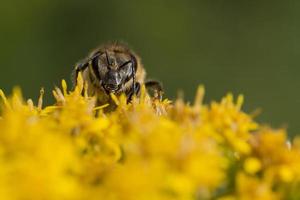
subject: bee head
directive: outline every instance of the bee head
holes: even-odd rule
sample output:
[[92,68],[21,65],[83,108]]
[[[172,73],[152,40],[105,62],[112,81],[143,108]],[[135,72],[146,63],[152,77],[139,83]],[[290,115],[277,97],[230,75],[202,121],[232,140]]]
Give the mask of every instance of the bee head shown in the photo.
[[133,56],[130,56],[130,59],[125,60],[124,58],[115,56],[111,57],[109,57],[107,52],[105,52],[106,62],[107,66],[107,70],[102,78],[102,86],[106,92],[107,93],[118,93],[122,92],[123,87],[126,83],[132,79],[133,79],[133,83],[134,81],[136,64],[136,62]]

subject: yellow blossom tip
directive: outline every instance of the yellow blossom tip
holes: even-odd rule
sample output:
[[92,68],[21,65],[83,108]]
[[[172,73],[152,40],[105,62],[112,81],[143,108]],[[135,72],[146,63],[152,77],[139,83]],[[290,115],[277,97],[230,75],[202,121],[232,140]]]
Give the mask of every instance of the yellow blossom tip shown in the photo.
[[55,86],[55,91],[56,97],[59,97],[57,98],[59,102],[64,102],[65,101],[65,97],[63,93],[60,88],[56,87]]
[[77,92],[81,93],[83,90],[84,85],[84,81],[82,75],[81,71],[80,73],[79,71],[77,79],[77,83],[76,88]]
[[0,96],[5,106],[8,107],[9,105],[8,101],[2,89],[0,89]]
[[32,100],[33,99],[28,99],[27,102],[27,104],[30,110],[34,110],[34,104]]
[[93,107],[93,111],[95,111],[100,110],[109,106],[109,104],[103,104],[105,105],[95,107],[94,109]]
[[111,93],[110,94],[110,95],[112,99],[116,105],[120,105],[120,101],[119,100],[116,96],[115,94]]
[[[178,90],[177,92],[177,96],[176,100],[179,101],[177,100],[182,101],[184,100],[184,92],[182,90]],[[197,94],[196,93],[196,95],[197,95]]]
[[146,100],[147,96],[147,91],[145,85],[143,84],[141,88],[140,97],[140,101],[143,102]]
[[63,79],[61,84],[62,86],[64,96],[65,95],[67,95],[67,84],[65,80]]
[[244,168],[246,172],[250,174],[254,174],[258,172],[261,169],[262,165],[261,167],[261,162],[259,161],[260,160],[254,157],[249,157],[251,158],[247,158],[244,163]]
[[238,110],[240,110],[244,102],[244,96],[243,95],[239,95],[237,99],[237,105],[236,105]]
[[17,98],[21,99],[22,97],[22,92],[20,88],[21,87],[14,87],[13,90],[13,95],[12,93],[13,98]]
[[196,95],[194,102],[194,106],[199,107],[202,105],[203,100],[205,93],[205,89],[203,85],[200,85],[197,90]]
[[55,90],[52,90],[52,94],[58,103],[60,100],[59,96]]
[[225,104],[230,103],[228,102],[233,102],[233,95],[231,92],[229,93],[225,96],[226,97],[222,99],[222,103]]
[[43,97],[45,92],[43,87],[42,89],[41,87],[40,92],[40,93],[38,101],[38,109],[41,110],[43,105]]
[[292,169],[288,166],[281,166],[279,170],[279,175],[282,181],[287,182],[291,182],[294,178],[294,173]]

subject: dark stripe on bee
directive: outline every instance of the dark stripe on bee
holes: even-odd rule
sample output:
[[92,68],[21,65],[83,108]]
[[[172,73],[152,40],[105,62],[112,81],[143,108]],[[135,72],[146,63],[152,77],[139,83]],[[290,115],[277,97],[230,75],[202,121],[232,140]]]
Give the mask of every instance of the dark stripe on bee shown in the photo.
[[130,61],[128,61],[122,64],[119,68],[120,69],[126,66],[127,64],[132,63],[131,59]]
[[136,57],[131,54],[130,55],[132,64],[134,68],[135,73],[137,70],[137,61]]
[[99,56],[96,56],[92,59],[91,64],[94,75],[98,78],[96,79],[100,80],[100,74],[98,66]]

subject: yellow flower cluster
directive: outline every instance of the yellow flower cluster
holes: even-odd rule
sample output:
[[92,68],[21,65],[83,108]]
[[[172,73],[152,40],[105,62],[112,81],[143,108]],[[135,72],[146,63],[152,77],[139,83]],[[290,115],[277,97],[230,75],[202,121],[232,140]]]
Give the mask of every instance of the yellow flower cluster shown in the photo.
[[42,102],[43,90],[37,105],[34,105],[32,100],[24,101],[19,90],[15,90],[12,97],[8,99],[0,89],[0,95],[2,103],[0,119],[0,199],[7,200],[29,199],[34,200],[82,200],[86,199],[125,200],[169,199],[196,200],[214,199],[225,200],[249,200],[300,199],[300,139],[295,139],[292,143],[287,140],[285,131],[262,127],[253,120],[251,116],[240,110],[244,99],[240,96],[235,103],[231,94],[219,101],[206,105],[201,102],[205,91],[200,86],[193,105],[186,104],[180,98],[173,103],[167,100],[161,101],[150,98],[143,89],[140,99],[133,99],[132,104],[127,104],[124,95],[119,98],[112,96],[117,106],[116,110],[108,113],[102,110],[108,105],[95,106],[95,98],[87,96],[83,82],[79,75],[77,87],[69,93],[66,83],[62,81],[62,90],[57,88],[52,92],[56,100],[56,105],[43,107]]

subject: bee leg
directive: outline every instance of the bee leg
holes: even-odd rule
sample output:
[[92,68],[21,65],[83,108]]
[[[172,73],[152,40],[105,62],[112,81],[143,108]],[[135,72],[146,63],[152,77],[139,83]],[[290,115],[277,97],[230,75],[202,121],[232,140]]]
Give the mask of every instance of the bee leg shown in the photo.
[[159,99],[160,101],[162,100],[163,90],[162,84],[160,82],[152,80],[148,81],[146,81],[145,84],[146,89],[150,89],[154,91],[154,98]]
[[138,96],[140,92],[140,89],[141,87],[139,82],[135,82],[135,86],[131,88],[128,95],[127,94],[128,99],[127,97],[127,103],[130,103],[132,99],[133,95],[134,95]]
[[85,61],[81,61],[83,62],[79,62],[76,66],[73,72],[72,78],[73,80],[73,82],[74,88],[77,84],[77,80],[78,74],[86,69],[89,65],[89,63]]

